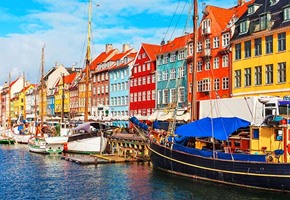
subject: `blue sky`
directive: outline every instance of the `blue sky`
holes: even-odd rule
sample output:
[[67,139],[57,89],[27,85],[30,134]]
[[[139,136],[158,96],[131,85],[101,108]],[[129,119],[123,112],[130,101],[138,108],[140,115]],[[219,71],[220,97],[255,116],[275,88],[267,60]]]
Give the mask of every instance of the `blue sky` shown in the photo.
[[[0,0],[0,87],[6,81],[8,81],[8,74],[11,73],[12,80],[25,73],[27,79],[34,83],[39,81],[41,61],[41,48],[45,42],[45,71],[47,71],[58,63],[70,68],[74,64],[78,67],[83,67],[87,35],[88,0]],[[92,0],[92,58],[94,58],[101,52],[105,50],[105,44],[110,43],[115,47],[120,49],[123,43],[129,44],[137,50],[141,43],[159,44],[163,38],[167,41],[192,30],[192,16],[191,10],[192,0],[138,0],[134,1],[124,0]],[[199,0],[199,8],[200,12],[202,8],[202,3],[226,8],[231,7],[237,4],[237,0]]]

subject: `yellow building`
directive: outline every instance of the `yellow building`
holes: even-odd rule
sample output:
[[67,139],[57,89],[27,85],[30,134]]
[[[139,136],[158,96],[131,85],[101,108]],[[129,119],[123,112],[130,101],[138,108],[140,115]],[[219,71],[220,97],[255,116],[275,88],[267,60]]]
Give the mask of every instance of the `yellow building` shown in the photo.
[[288,1],[282,1],[285,5],[277,7],[273,0],[266,9],[262,0],[256,0],[253,4],[248,6],[248,11],[237,21],[235,31],[231,41],[233,69],[232,70],[232,93],[233,97],[255,95],[279,96],[282,97],[289,95],[290,89],[290,24],[286,22],[290,22],[290,6]]
[[18,118],[20,117],[25,119],[26,117],[26,110],[25,112],[26,104],[26,93],[29,89],[33,89],[35,85],[31,84],[25,87],[19,92],[15,93],[15,95],[11,100],[11,116],[13,119]]
[[[61,116],[62,110],[62,104],[63,106],[63,114],[67,116],[67,118],[70,112],[70,95],[69,88],[77,73],[76,72],[62,77],[59,81],[57,85],[57,91],[55,94],[55,113],[59,116]],[[63,105],[62,103],[63,101]]]
[[[80,80],[78,88],[79,98],[79,115],[84,115],[85,111],[86,88],[85,73],[81,74],[83,75],[81,81]],[[88,92],[88,114],[92,113],[91,112],[91,84],[89,81]]]

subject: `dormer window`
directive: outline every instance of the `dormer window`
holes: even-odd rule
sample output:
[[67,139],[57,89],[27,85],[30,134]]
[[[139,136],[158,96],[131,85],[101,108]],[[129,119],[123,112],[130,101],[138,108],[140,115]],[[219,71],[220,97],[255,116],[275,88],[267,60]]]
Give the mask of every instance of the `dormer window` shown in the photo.
[[280,0],[270,0],[270,6],[277,4],[279,1]]
[[251,15],[255,13],[260,6],[261,5],[255,4],[251,4],[253,5],[249,5],[248,8],[248,15]]
[[202,34],[210,34],[211,32],[211,23],[210,19],[204,19],[202,22]]
[[247,20],[248,21],[244,21],[240,23],[240,34],[244,34],[248,32],[249,25],[249,21]]
[[290,7],[288,7],[284,9],[284,21],[286,21],[290,20]]

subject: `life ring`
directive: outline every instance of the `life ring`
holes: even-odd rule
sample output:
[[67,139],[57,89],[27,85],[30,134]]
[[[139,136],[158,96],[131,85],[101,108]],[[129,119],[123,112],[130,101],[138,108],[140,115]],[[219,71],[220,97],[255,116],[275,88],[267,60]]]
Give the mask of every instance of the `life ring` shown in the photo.
[[165,131],[163,131],[162,134],[165,138],[167,136],[167,132]]
[[274,160],[273,156],[269,155],[268,155],[266,159],[268,163],[269,161],[271,164]]

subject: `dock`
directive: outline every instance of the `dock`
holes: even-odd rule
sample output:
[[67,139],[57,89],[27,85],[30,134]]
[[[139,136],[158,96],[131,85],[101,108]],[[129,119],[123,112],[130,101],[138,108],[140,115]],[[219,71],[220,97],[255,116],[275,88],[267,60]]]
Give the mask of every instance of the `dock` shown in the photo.
[[102,164],[119,163],[138,162],[143,162],[146,160],[139,158],[135,158],[127,157],[127,158],[112,154],[94,155],[96,154],[90,155],[71,154],[67,154],[69,155],[63,155],[62,154],[61,159],[83,165],[93,165]]

